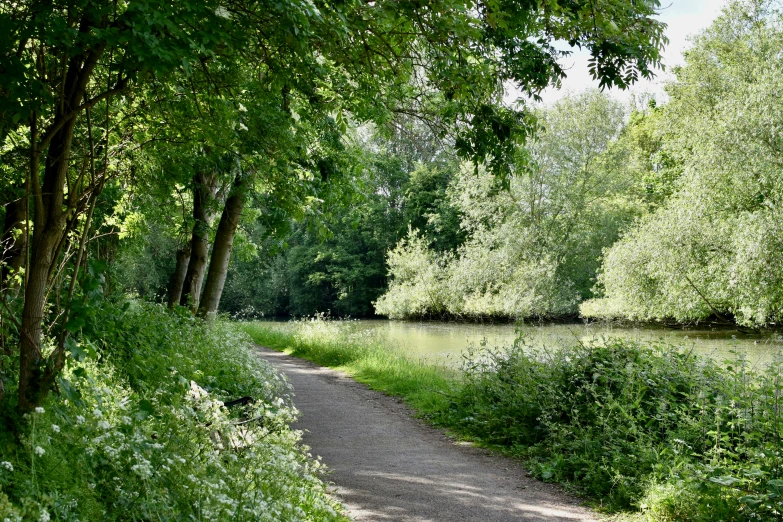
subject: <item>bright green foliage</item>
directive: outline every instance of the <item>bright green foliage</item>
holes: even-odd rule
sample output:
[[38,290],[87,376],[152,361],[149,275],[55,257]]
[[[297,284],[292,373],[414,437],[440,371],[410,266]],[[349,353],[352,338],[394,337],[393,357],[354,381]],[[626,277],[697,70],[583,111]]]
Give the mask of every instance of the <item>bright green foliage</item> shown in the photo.
[[658,106],[652,98],[646,107],[636,107],[631,113],[627,124],[622,131],[618,139],[610,148],[610,154],[624,161],[623,168],[628,169],[628,175],[637,182],[631,193],[646,202],[651,210],[657,208],[671,196],[675,188],[675,183],[682,171],[681,164],[677,162],[665,146],[672,134],[664,116],[666,108]]
[[387,260],[392,281],[387,292],[374,303],[377,313],[394,318],[411,318],[429,316],[444,316],[448,314],[447,301],[449,295],[447,285],[447,268],[452,256],[448,253],[440,254],[429,248],[427,240],[419,235],[417,231],[412,230],[394,249],[389,252]]
[[663,125],[667,130],[662,149],[683,171],[670,185],[674,194],[606,253],[603,270],[598,282],[604,298],[584,304],[582,314],[597,317],[625,317],[637,320],[697,321],[711,317],[727,320],[732,317],[740,324],[763,325],[777,322],[783,315],[783,281],[779,267],[783,265],[783,186],[780,175],[783,158],[779,128],[783,123],[783,107],[780,102],[780,90],[783,83],[783,20],[774,1],[733,3],[708,31],[696,38],[694,48],[687,54],[685,66],[677,71],[677,81],[668,87],[671,100],[663,109]]
[[[280,228],[277,236],[260,243],[257,253],[238,260],[230,271],[222,309],[236,316],[273,315],[307,316],[317,313],[356,317],[374,315],[373,303],[388,288],[386,254],[405,234],[409,225],[413,223],[435,238],[434,249],[451,250],[464,241],[464,233],[459,227],[459,215],[447,194],[447,187],[457,170],[455,163],[443,148],[435,145],[432,134],[414,127],[416,141],[409,136],[396,135],[384,140],[377,136],[360,144],[359,150],[351,153],[354,160],[363,168],[351,178],[353,194],[330,205],[328,201],[290,223],[290,228]],[[286,243],[284,249],[272,257],[282,241]]]
[[537,114],[543,129],[518,162],[520,172],[511,179],[508,190],[501,189],[495,178],[482,170],[466,167],[452,182],[449,192],[452,209],[436,216],[446,222],[460,216],[460,232],[468,237],[460,247],[443,253],[428,245],[441,231],[414,231],[389,254],[389,269],[393,278],[388,291],[376,304],[377,312],[394,318],[446,315],[474,318],[481,317],[518,318],[574,315],[578,301],[590,296],[602,249],[615,242],[619,230],[639,212],[640,204],[634,194],[635,179],[632,171],[624,167],[628,151],[614,143],[622,123],[623,112],[619,104],[597,92],[590,91],[581,95],[569,97]]
[[686,348],[609,339],[545,349],[526,343],[524,337],[507,347],[478,346],[465,358],[461,369],[412,359],[367,331],[356,332],[350,323],[315,319],[284,324],[257,322],[237,325],[257,342],[327,366],[340,368],[375,389],[403,397],[420,415],[458,435],[522,458],[537,478],[564,483],[583,493],[607,511],[639,514],[631,520],[678,522],[779,520],[783,499],[783,414],[780,408],[783,395],[783,360],[779,357],[765,369],[752,368],[741,355],[721,363],[695,355]]
[[710,520],[779,520],[783,489],[782,417],[779,404],[783,387],[781,360],[758,372],[740,357],[723,367],[685,351],[662,345],[646,346],[627,341],[607,339],[585,346],[577,345],[553,352],[538,351],[521,340],[509,349],[479,352],[465,367],[466,381],[449,411],[444,412],[444,422],[483,442],[505,446],[527,459],[534,474],[541,478],[572,483],[610,509],[637,508],[655,520],[705,521]]
[[437,365],[408,356],[372,332],[353,330],[351,321],[326,320],[322,317],[316,317],[284,323],[246,322],[237,324],[236,328],[246,333],[258,344],[310,360],[324,366],[335,367],[347,372],[356,380],[367,384],[373,389],[395,396],[402,397],[423,416],[435,415],[447,408],[459,378],[459,370],[442,365]]
[[[299,435],[287,426],[298,414],[290,402],[288,385],[283,378],[253,354],[246,337],[221,322],[209,329],[188,315],[172,316],[157,306],[136,303],[120,308],[105,303],[93,322],[86,324],[84,338],[70,346],[69,366],[59,380],[60,398],[52,397],[41,409],[20,420],[23,434],[19,440],[6,430],[0,438],[0,518],[7,520],[178,520],[186,519],[275,521],[342,520],[338,505],[327,496],[319,477],[320,464],[309,459],[299,445]],[[225,408],[222,402],[249,395],[257,401],[250,405]],[[7,399],[2,408],[11,407]]]

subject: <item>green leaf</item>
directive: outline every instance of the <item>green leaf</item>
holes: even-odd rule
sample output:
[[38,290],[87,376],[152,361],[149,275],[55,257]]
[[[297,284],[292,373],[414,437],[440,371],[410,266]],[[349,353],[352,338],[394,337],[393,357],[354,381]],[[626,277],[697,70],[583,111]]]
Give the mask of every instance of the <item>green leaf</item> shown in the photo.
[[711,482],[724,486],[732,486],[743,481],[734,477],[728,476],[721,476],[719,477],[710,477],[708,480]]
[[80,362],[87,358],[88,353],[82,349],[73,337],[67,336],[64,342],[64,347],[71,355],[73,359]]
[[75,405],[80,407],[84,405],[80,391],[68,380],[61,376],[58,379],[58,383],[61,395],[71,402]]
[[78,332],[85,324],[84,318],[78,316],[76,317],[72,317],[68,320],[64,326],[66,330],[72,333]]
[[154,414],[155,410],[153,404],[148,400],[144,399],[140,401],[138,406],[139,410],[134,416],[139,420],[143,420],[150,416]]

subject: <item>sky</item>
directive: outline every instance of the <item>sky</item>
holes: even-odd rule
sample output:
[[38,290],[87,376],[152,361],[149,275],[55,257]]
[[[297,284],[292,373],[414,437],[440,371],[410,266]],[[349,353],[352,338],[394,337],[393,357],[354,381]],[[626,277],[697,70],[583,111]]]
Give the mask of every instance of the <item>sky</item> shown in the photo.
[[[662,82],[671,77],[669,71],[673,65],[683,65],[682,52],[690,47],[689,36],[696,34],[707,27],[720,13],[722,7],[726,4],[726,0],[661,0],[662,7],[658,19],[667,24],[666,35],[670,40],[663,53],[663,61],[667,68],[667,72],[659,71],[653,81],[642,80],[625,92],[615,88],[608,91],[611,96],[621,100],[628,100],[633,93],[650,92],[657,94],[662,94]],[[551,103],[561,98],[568,92],[579,92],[590,86],[598,87],[598,81],[593,81],[588,71],[589,52],[576,50],[572,55],[561,62],[567,70],[567,76],[561,89],[549,88],[542,95],[544,103]]]

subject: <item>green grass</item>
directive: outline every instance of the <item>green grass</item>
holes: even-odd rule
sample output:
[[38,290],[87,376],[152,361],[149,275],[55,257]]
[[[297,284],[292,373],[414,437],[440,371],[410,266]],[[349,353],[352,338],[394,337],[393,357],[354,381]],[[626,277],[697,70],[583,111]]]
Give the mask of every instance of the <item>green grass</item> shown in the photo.
[[401,397],[423,417],[429,417],[448,408],[450,399],[459,385],[460,372],[444,365],[437,365],[407,356],[401,352],[390,348],[379,339],[371,335],[353,336],[336,322],[320,321],[297,322],[298,328],[286,331],[263,322],[240,322],[237,326],[258,344],[329,367],[341,370],[375,390],[394,396]]
[[558,351],[540,351],[521,340],[504,350],[483,350],[481,357],[468,357],[461,369],[428,364],[385,346],[382,338],[352,332],[349,323],[312,320],[293,323],[242,323],[238,326],[257,343],[343,371],[379,391],[401,397],[423,417],[459,436],[522,458],[530,472],[540,479],[559,482],[586,496],[596,507],[625,519],[668,522],[681,521],[703,522],[776,521],[783,520],[783,358],[763,369],[752,368],[740,355],[722,365],[668,345],[639,343],[618,339],[563,347]]

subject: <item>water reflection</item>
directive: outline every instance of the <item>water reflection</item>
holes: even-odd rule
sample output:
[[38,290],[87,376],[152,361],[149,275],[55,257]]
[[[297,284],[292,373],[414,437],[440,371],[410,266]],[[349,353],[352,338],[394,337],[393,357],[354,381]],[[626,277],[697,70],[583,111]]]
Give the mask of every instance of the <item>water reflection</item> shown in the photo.
[[469,346],[480,346],[483,340],[490,347],[510,346],[520,332],[524,333],[530,345],[552,349],[578,341],[585,343],[604,337],[616,337],[641,341],[660,341],[688,349],[721,361],[735,358],[737,354],[744,354],[752,365],[765,365],[783,352],[783,337],[777,332],[746,334],[734,330],[722,329],[670,329],[658,327],[621,328],[595,324],[514,325],[502,324],[474,324],[439,322],[412,322],[377,320],[355,320],[342,323],[341,328],[349,329],[353,333],[375,334],[386,340],[389,345],[401,349],[407,353],[429,359],[458,360]]

